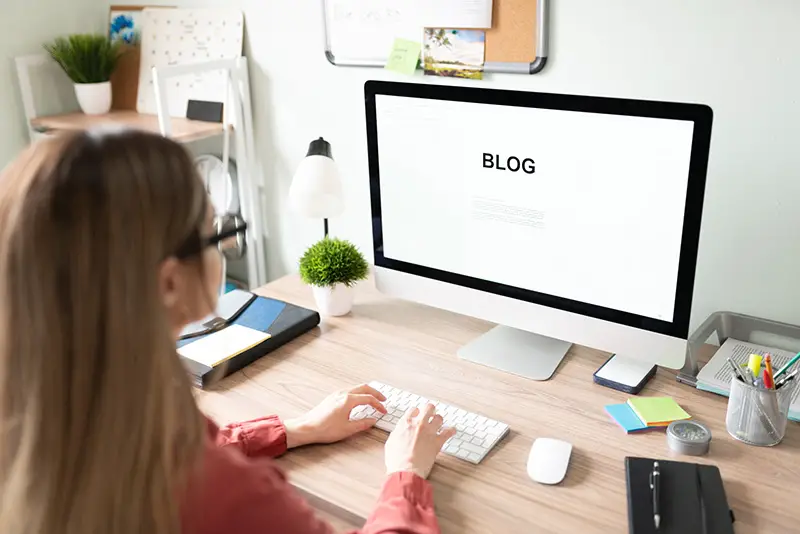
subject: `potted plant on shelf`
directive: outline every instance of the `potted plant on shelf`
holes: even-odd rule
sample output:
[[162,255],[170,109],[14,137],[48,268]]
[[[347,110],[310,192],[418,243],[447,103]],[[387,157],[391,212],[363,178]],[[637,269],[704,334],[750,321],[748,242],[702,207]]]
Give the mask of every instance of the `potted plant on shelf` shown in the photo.
[[366,261],[358,249],[350,242],[334,238],[325,237],[307,250],[300,260],[299,265],[300,275],[303,281],[312,287],[318,310],[322,315],[335,316],[341,316],[349,313],[352,307],[354,296],[354,285],[367,277],[369,269]]
[[77,34],[58,38],[43,47],[53,60],[61,67],[73,83],[77,99],[82,111],[89,115],[99,115],[109,112],[112,100],[111,76],[118,64],[119,59],[123,52],[123,44],[119,41],[112,41],[108,36],[100,34]]

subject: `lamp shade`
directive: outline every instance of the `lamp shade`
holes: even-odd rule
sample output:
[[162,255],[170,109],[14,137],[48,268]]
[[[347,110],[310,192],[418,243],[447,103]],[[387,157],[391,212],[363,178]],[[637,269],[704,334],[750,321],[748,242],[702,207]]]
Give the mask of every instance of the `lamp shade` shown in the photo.
[[290,204],[293,210],[307,217],[325,219],[340,215],[344,210],[343,189],[336,165],[331,156],[330,144],[321,138],[311,143],[307,156],[300,164],[294,176],[289,193]]

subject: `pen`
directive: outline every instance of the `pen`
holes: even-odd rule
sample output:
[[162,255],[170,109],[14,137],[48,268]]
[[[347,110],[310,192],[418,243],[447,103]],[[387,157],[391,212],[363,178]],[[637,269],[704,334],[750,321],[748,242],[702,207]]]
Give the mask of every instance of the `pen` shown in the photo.
[[738,367],[733,361],[730,356],[727,356],[727,361],[731,367],[734,373],[734,376],[744,382],[746,382],[744,375],[742,373]]
[[659,464],[656,460],[653,465],[653,471],[651,474],[650,488],[651,487],[653,506],[653,514],[655,529],[659,530],[661,516],[660,515],[659,505],[660,491],[660,471]]
[[773,377],[773,370],[771,360],[771,356],[767,353],[764,359],[765,364],[765,368],[763,377],[764,385],[767,389],[774,389],[775,383]]
[[755,380],[759,376],[761,367],[762,356],[758,354],[751,354],[749,358],[748,367],[752,373]]
[[745,382],[750,384],[751,385],[755,385],[756,379],[753,375],[752,370],[748,367],[743,368],[743,372],[746,378]]
[[800,370],[796,370],[791,373],[785,376],[778,381],[775,386],[776,389],[783,386],[784,385],[795,378]]
[[774,378],[776,379],[785,373],[790,368],[796,363],[800,360],[800,353],[799,353],[790,360],[790,361],[775,373]]

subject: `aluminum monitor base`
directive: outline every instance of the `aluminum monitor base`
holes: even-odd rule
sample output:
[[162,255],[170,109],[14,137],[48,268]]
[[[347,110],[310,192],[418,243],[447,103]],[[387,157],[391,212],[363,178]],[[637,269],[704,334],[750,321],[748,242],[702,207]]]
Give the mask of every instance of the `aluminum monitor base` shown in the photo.
[[571,343],[500,325],[459,349],[458,355],[461,359],[534,380],[541,381],[550,379],[572,345]]

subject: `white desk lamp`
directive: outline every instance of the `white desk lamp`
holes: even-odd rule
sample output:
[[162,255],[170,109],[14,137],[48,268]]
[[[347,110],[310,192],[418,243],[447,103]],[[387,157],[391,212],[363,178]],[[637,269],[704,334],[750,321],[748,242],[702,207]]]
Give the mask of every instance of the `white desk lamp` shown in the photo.
[[341,214],[344,210],[344,201],[342,185],[336,165],[333,159],[330,143],[321,138],[311,142],[306,157],[300,164],[294,176],[289,193],[290,204],[293,210],[307,217],[314,218],[322,218],[324,222],[324,235],[328,237],[328,219]]

